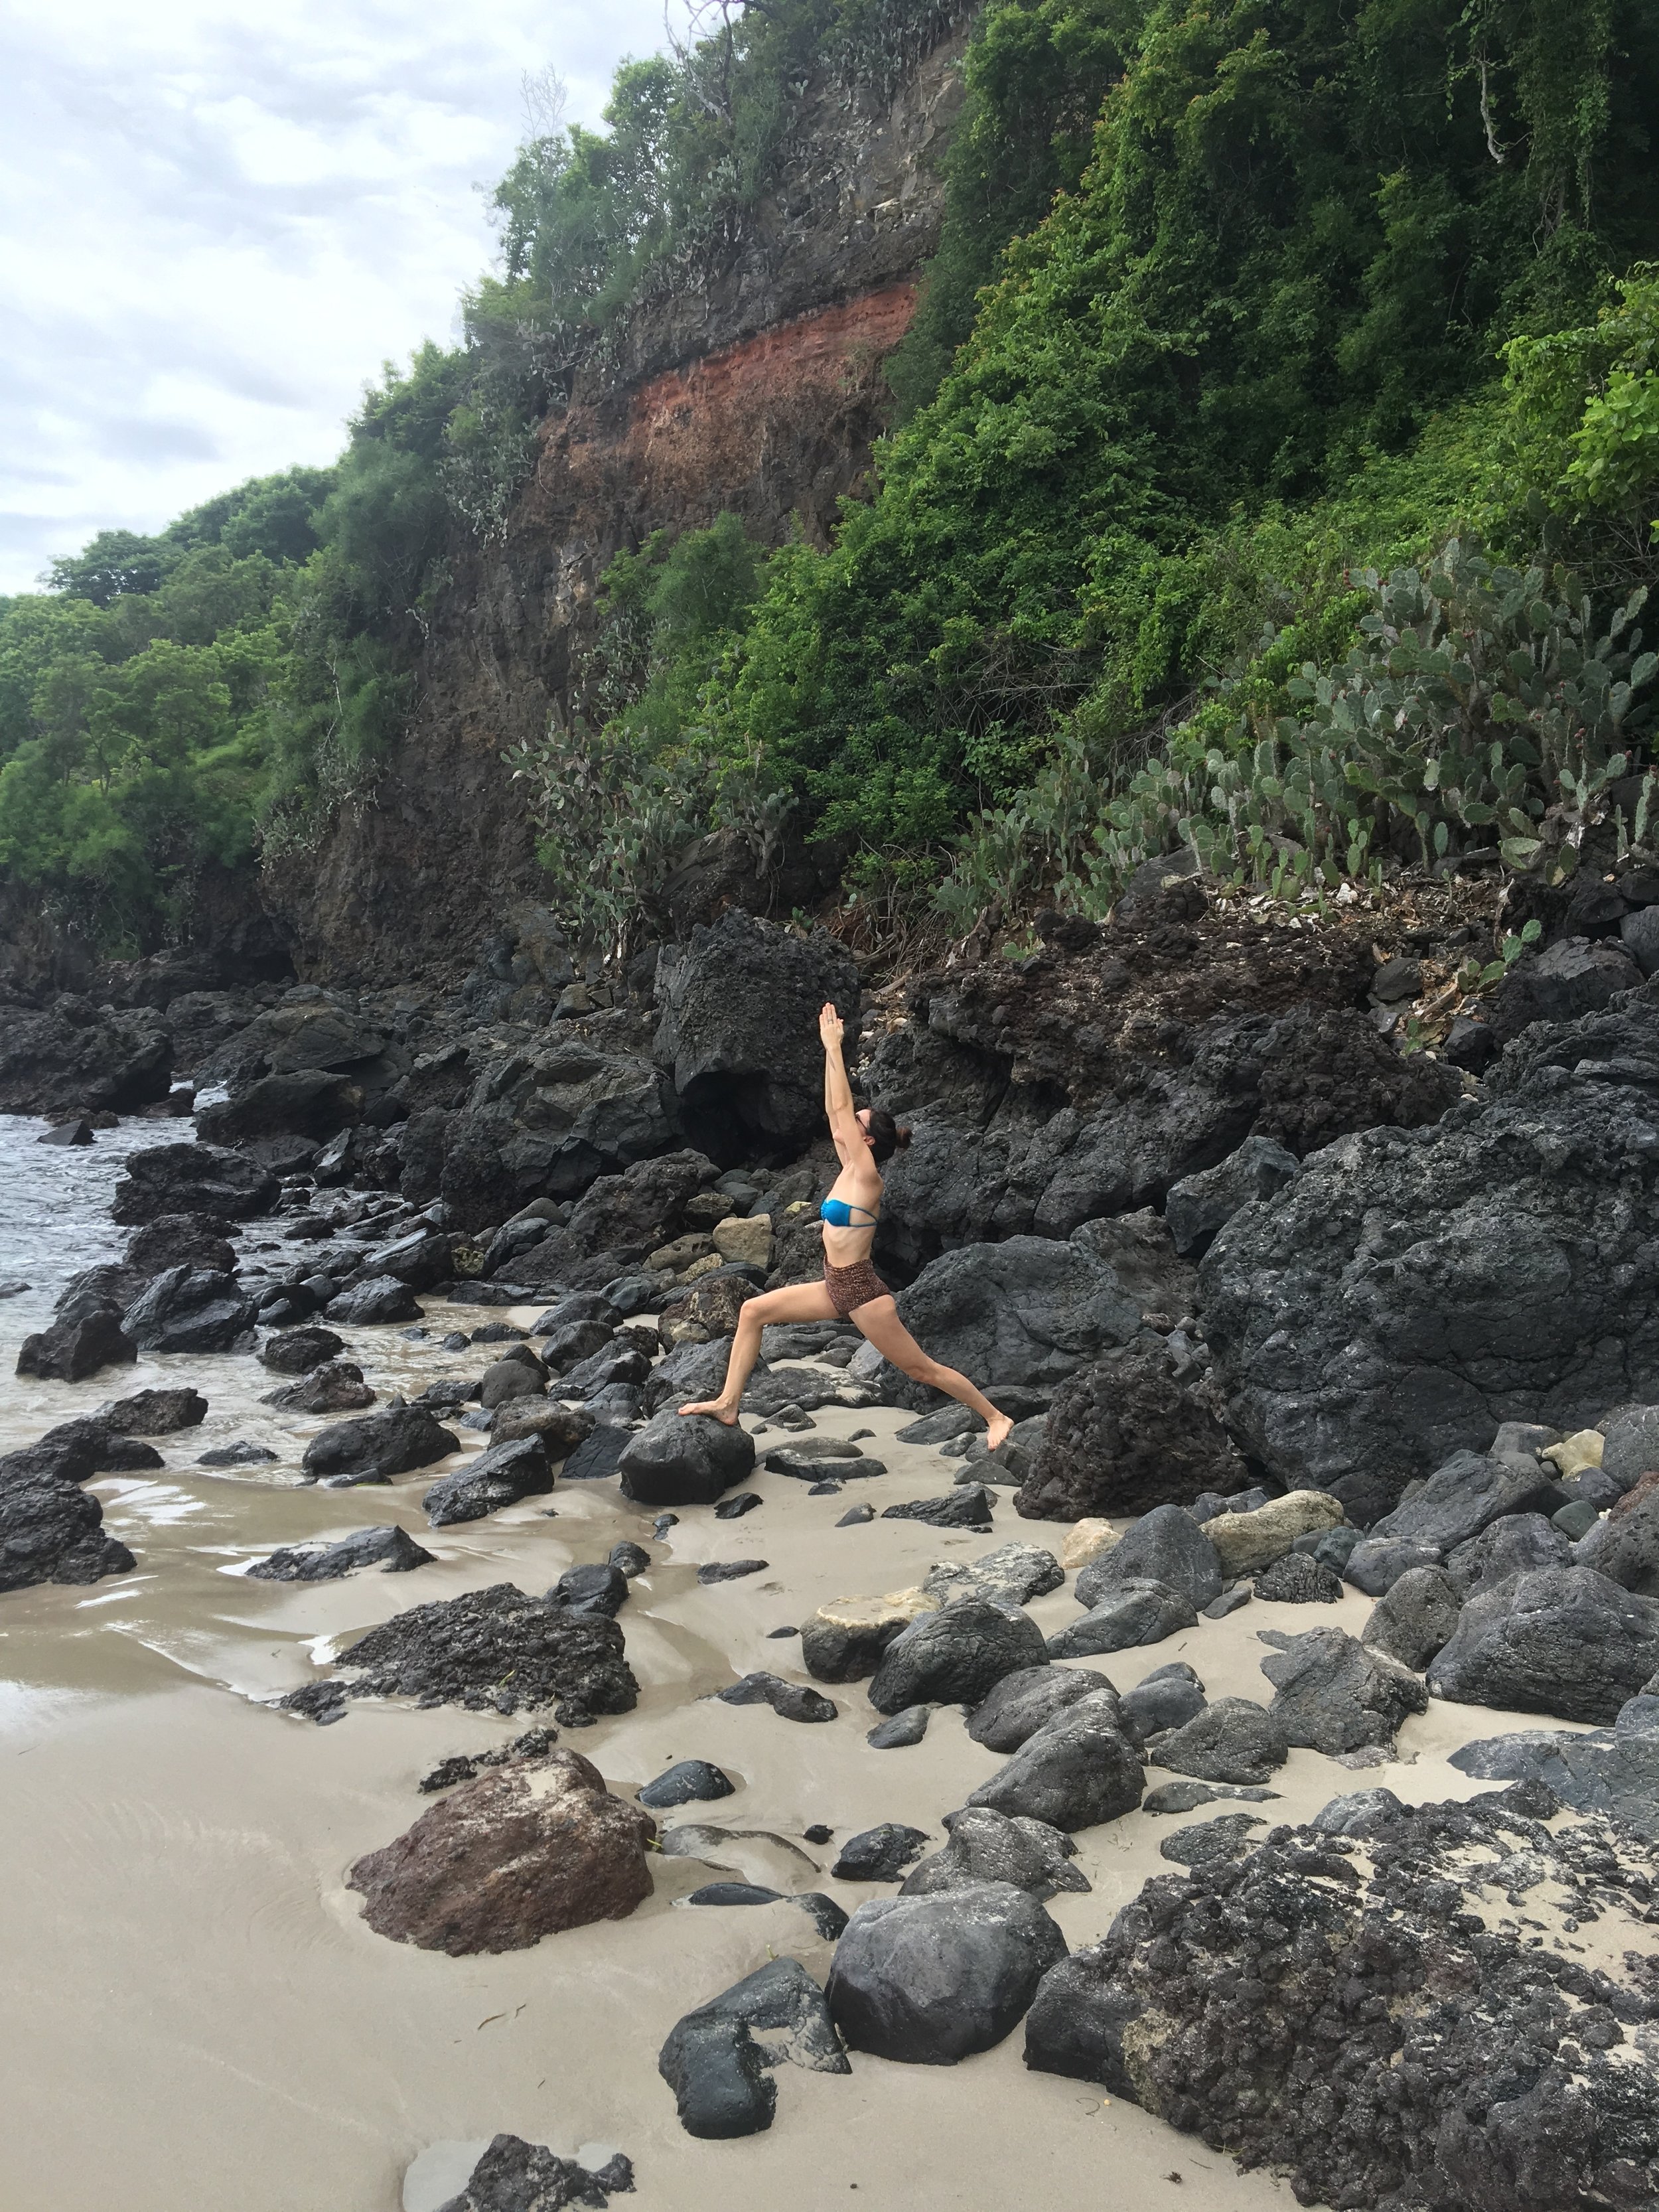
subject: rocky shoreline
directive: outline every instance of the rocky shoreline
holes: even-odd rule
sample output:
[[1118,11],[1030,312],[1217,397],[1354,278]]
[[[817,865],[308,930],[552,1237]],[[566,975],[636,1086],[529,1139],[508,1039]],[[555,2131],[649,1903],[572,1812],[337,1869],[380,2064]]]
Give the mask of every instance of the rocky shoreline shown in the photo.
[[[1150,2160],[1158,2120],[1333,2207],[1636,2205],[1659,2179],[1651,1847],[1659,1826],[1659,1005],[1619,932],[1659,877],[1633,865],[1484,993],[1461,992],[1433,1055],[1405,1052],[1489,919],[1475,887],[1426,885],[1393,910],[1287,921],[1152,871],[1104,930],[1049,917],[1040,951],[871,988],[842,945],[731,914],[630,969],[625,991],[579,980],[556,931],[523,921],[453,996],[126,981],[127,1007],[64,998],[9,1012],[0,1104],[67,1126],[133,1111],[195,1121],[130,1153],[111,1197],[121,1255],[80,1271],[21,1341],[0,1467],[0,1588],[40,1679],[59,1677],[66,1606],[180,1614],[147,1645],[242,1693],[236,1729],[279,1732],[284,1787],[326,1807],[366,1730],[389,1772],[319,1893],[355,1945],[510,1977],[518,1954],[592,1988],[672,1909],[681,1951],[636,2021],[605,2019],[619,2092],[581,2096],[606,2155],[587,2165],[516,2106],[487,2114],[447,2206],[595,2203],[629,2185],[744,2203],[744,2151],[775,2136],[786,2163],[837,2139],[836,2096],[878,2100],[880,2147],[923,2087],[981,2069],[1052,2117],[1042,2081],[1090,2085],[1087,2110]],[[738,1431],[673,1413],[714,1382],[746,1297],[816,1272],[823,1146],[812,1008],[833,996],[858,1036],[864,1085],[917,1130],[890,1177],[878,1255],[920,1340],[981,1380],[1018,1422],[999,1452],[839,1323],[769,1330]],[[1054,2202],[1092,2199],[1067,2151]],[[1255,2202],[1224,2163],[1212,2202]],[[927,2141],[963,2124],[939,2088]],[[191,1524],[217,1532],[208,1590]],[[250,1621],[226,1630],[225,1567]]]

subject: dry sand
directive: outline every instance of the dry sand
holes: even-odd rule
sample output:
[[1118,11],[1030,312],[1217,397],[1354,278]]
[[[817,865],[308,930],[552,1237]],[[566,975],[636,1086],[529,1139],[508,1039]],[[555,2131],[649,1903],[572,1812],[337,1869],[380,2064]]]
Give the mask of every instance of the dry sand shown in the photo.
[[[429,1802],[415,1784],[440,1756],[505,1741],[534,1721],[360,1703],[323,1729],[262,1703],[314,1675],[317,1658],[404,1607],[507,1578],[536,1591],[625,1536],[650,1544],[650,1515],[623,1502],[615,1483],[567,1486],[485,1521],[432,1533],[418,1504],[437,1468],[385,1487],[336,1492],[295,1486],[298,1455],[322,1421],[276,1414],[256,1400],[276,1379],[246,1358],[149,1360],[75,1388],[8,1380],[0,1394],[0,1449],[147,1383],[193,1382],[211,1401],[205,1425],[157,1442],[166,1473],[97,1482],[109,1527],[138,1554],[138,1571],[84,1589],[44,1588],[0,1596],[0,1890],[6,1917],[0,2049],[13,2118],[0,2142],[0,2205],[44,2212],[186,2212],[232,2203],[251,2212],[398,2212],[416,2154],[507,2130],[563,2152],[602,2141],[634,2158],[641,2208],[754,2212],[962,2208],[1291,2207],[1291,2191],[1085,2085],[1025,2071],[1019,2038],[953,2069],[906,2068],[858,2056],[850,2080],[785,2069],[771,2131],[726,2144],[685,2136],[654,2058],[673,2021],[785,1946],[819,1968],[794,1908],[708,1909],[676,1904],[717,1869],[856,1903],[887,1890],[829,1878],[842,1838],[884,1820],[929,1831],[999,1764],[945,1708],[917,1747],[873,1751],[864,1686],[836,1686],[836,1721],[806,1726],[702,1697],[757,1667],[801,1679],[799,1644],[767,1638],[830,1596],[890,1590],[1016,1537],[1057,1546],[1063,1529],[1019,1521],[1004,1489],[990,1537],[893,1521],[836,1528],[847,1506],[942,1493],[960,1464],[891,1440],[903,1414],[825,1408],[817,1433],[869,1437],[891,1472],[829,1497],[757,1472],[763,1506],[732,1522],[687,1509],[620,1616],[641,1697],[635,1712],[562,1735],[625,1791],[685,1757],[713,1759],[739,1785],[734,1797],[660,1816],[747,1832],[697,1859],[653,1857],[655,1894],[629,1918],[553,1937],[525,1953],[458,1960],[385,1941],[365,1928],[343,1877],[356,1856],[399,1835]],[[1275,1779],[1282,1802],[1244,1809],[1300,1820],[1340,1791],[1383,1784],[1408,1801],[1468,1796],[1480,1788],[1444,1763],[1458,1743],[1536,1720],[1437,1704],[1402,1730],[1398,1762],[1360,1772],[1301,1750]],[[1192,1662],[1211,1692],[1268,1698],[1259,1629],[1364,1625],[1370,1602],[1353,1592],[1332,1608],[1259,1604],[1148,1649],[1092,1662],[1123,1688],[1175,1658]],[[239,1568],[271,1547],[398,1520],[440,1556],[433,1567],[310,1586],[246,1583]],[[1149,1875],[1170,1872],[1157,1846],[1182,1820],[1137,1814],[1078,1838],[1091,1892],[1048,1905],[1073,1946],[1094,1940]],[[480,1352],[450,1354],[371,1328],[349,1332],[350,1352],[381,1392],[480,1370]],[[233,1436],[270,1443],[282,1464],[215,1474],[193,1462]],[[705,1589],[694,1577],[700,1561],[763,1556],[767,1572]],[[1076,1615],[1071,1578],[1030,1609],[1046,1632]],[[469,1328],[501,1315],[433,1304],[428,1325]],[[428,2212],[441,2154],[411,2185],[405,2212]],[[0,1359],[9,1377],[20,1330],[0,1308]],[[824,1848],[801,1840],[817,1821],[837,1832]]]

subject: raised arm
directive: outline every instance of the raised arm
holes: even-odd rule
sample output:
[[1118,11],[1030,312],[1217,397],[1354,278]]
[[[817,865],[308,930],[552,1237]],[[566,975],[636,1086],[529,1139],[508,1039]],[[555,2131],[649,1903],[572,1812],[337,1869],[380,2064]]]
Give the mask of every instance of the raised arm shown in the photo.
[[843,1059],[843,1023],[833,1002],[826,1002],[820,1012],[819,1026],[825,1054],[824,1103],[831,1135],[844,1164],[864,1149],[863,1136],[858,1122]]

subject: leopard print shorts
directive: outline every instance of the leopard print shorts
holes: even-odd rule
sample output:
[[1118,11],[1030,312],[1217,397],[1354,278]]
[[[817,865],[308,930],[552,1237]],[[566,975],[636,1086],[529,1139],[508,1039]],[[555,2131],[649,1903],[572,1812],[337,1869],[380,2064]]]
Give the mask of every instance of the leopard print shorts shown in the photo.
[[858,1309],[872,1301],[893,1295],[867,1260],[843,1267],[834,1267],[826,1260],[824,1265],[824,1284],[836,1313],[846,1318]]

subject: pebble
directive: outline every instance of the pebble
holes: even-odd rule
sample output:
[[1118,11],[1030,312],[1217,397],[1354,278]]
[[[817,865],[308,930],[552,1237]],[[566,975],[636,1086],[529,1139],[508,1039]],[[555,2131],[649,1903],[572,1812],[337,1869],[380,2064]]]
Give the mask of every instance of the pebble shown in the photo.
[[881,1749],[908,1747],[921,1741],[926,1735],[932,1708],[925,1703],[909,1706],[881,1723],[869,1732],[866,1740],[872,1747]]
[[697,1568],[698,1584],[706,1586],[738,1579],[766,1570],[770,1563],[763,1559],[708,1562]]
[[738,1492],[721,1500],[714,1509],[714,1517],[724,1520],[737,1519],[759,1506],[763,1502],[760,1494],[750,1491]]
[[873,1507],[866,1504],[860,1504],[854,1506],[840,1517],[835,1525],[839,1528],[866,1524],[875,1518]]

